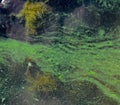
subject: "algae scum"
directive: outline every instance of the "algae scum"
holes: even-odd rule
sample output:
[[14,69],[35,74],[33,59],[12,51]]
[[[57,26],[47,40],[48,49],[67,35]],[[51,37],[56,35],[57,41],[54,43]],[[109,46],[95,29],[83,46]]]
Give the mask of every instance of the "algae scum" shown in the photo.
[[120,105],[120,11],[120,0],[15,0],[17,1],[11,0],[9,3],[1,4],[0,11],[0,79],[0,105]]

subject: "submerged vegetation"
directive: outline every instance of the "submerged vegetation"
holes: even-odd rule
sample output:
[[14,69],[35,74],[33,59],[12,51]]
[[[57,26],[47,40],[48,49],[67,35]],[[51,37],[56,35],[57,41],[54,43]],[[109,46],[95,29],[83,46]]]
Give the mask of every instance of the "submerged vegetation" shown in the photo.
[[[96,94],[98,98],[102,97],[100,102],[98,103],[104,103],[101,105],[110,105],[111,100],[113,100],[112,104],[113,103],[117,103],[114,105],[118,105],[120,97],[119,92],[119,71],[120,67],[119,64],[120,62],[119,57],[120,53],[119,49],[120,45],[119,43],[119,39],[111,41],[108,40],[108,41],[96,43],[84,43],[83,45],[81,41],[80,43],[81,45],[71,49],[68,48],[63,45],[55,46],[48,46],[40,45],[34,44],[36,45],[30,45],[26,43],[16,41],[12,40],[4,40],[2,39],[0,43],[1,51],[1,55],[10,56],[14,62],[14,63],[9,62],[7,61],[5,62],[6,58],[3,57],[5,56],[1,56],[1,61],[9,66],[3,71],[1,71],[1,80],[3,81],[7,79],[5,78],[11,79],[11,75],[13,79],[12,82],[16,84],[21,81],[21,82],[26,89],[30,90],[33,94],[40,93],[43,95],[42,97],[48,93],[48,94],[52,92],[61,91],[60,93],[64,95],[64,99],[66,97],[74,102],[76,101],[77,103],[82,102],[86,103],[86,105],[88,104],[87,102],[91,101],[91,103],[97,101],[97,98],[94,101],[94,94],[92,97],[92,95],[96,89]],[[16,65],[16,61],[17,62],[21,64],[25,61],[23,60],[28,56],[35,59],[36,62],[40,70],[38,70],[36,75],[34,79],[28,72],[26,76],[26,66],[24,65],[21,72],[20,69],[20,68],[13,69],[14,65]],[[20,72],[21,78],[17,79],[16,74],[15,74],[10,71],[16,72]],[[57,90],[55,89],[60,89],[59,81],[58,83],[56,80],[57,79],[62,82],[62,90]],[[12,91],[8,89],[6,90],[8,91],[4,91],[4,85],[2,85],[1,88],[1,92],[2,92]],[[87,99],[89,98],[87,95],[89,92],[90,98],[91,96],[90,100]],[[8,87],[10,83],[7,82],[6,86]],[[103,101],[108,100],[108,104]],[[26,87],[25,85],[25,80],[27,83]],[[11,84],[12,88],[15,84]],[[86,100],[81,98],[86,97]],[[58,94],[57,97],[61,97]],[[11,66],[11,71],[10,69],[9,65],[10,66]],[[88,92],[88,93],[84,93],[85,91]],[[41,74],[41,69],[43,73]],[[6,95],[3,97],[6,98]],[[77,96],[79,94],[80,97]],[[74,98],[76,95],[76,99]],[[48,72],[48,74],[45,73]],[[59,88],[56,87],[59,86]],[[54,75],[53,77],[51,76]],[[86,88],[83,87],[85,86]],[[83,93],[80,92],[82,91]]]
[[[0,40],[0,99],[0,105],[18,105],[120,105],[120,51],[120,25],[119,21],[120,17],[118,9],[120,4],[119,0],[65,0],[27,0],[19,14],[14,15],[24,19],[25,23],[20,23],[25,25],[26,31],[25,35],[29,35],[34,43],[25,42],[16,40],[9,38],[6,39],[1,37]],[[44,32],[42,29],[44,26]]]
[[27,1],[24,6],[23,10],[20,12],[19,17],[21,17],[25,18],[26,22],[25,27],[26,25],[27,31],[28,36],[29,34],[33,34],[32,35],[37,33],[37,29],[41,26],[39,25],[42,24],[43,15],[44,15],[50,11],[45,3],[46,2],[31,2]]

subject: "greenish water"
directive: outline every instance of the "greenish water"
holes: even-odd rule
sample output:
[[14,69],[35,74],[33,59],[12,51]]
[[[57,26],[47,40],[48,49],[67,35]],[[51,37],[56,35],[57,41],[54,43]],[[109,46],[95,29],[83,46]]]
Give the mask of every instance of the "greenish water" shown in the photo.
[[[77,90],[83,86],[83,90],[82,91],[85,91],[88,89],[87,93],[88,92],[92,92],[94,92],[93,87],[96,87],[96,92],[98,92],[98,96],[92,96],[92,93],[90,93],[91,95],[91,100],[87,99],[87,95],[86,97],[86,101],[93,103],[92,102],[96,101],[92,98],[103,96],[108,98],[106,100],[111,101],[112,99],[114,103],[119,103],[120,95],[120,89],[119,91],[120,85],[119,86],[120,81],[119,76],[120,76],[119,72],[120,68],[119,63],[120,65],[120,57],[119,59],[120,52],[119,48],[120,46],[119,42],[120,40],[118,39],[110,41],[106,41],[97,43],[90,43],[80,42],[81,45],[77,46],[71,46],[72,49],[68,49],[68,48],[61,44],[60,44],[56,46],[42,45],[36,44],[30,45],[30,44],[10,39],[1,39],[0,42],[0,50],[1,58],[0,56],[1,66],[1,79],[0,77],[1,82],[0,91],[4,94],[0,96],[2,100],[7,100],[8,96],[13,94],[13,98],[14,97],[22,90],[22,87],[26,88],[27,91],[27,85],[25,77],[26,67],[24,66],[23,68],[23,62],[24,64],[26,58],[29,57],[34,61],[35,61],[37,65],[37,66],[41,68],[39,70],[43,71],[45,73],[49,73],[56,76],[64,85],[62,88],[65,92],[67,87],[69,91],[70,89],[70,85],[76,86],[71,88],[72,91],[77,91],[79,94],[76,97],[76,102],[80,102],[79,96],[81,96],[81,100],[82,98],[82,93],[79,93],[82,90]],[[5,84],[3,83],[7,80],[13,83],[8,84],[10,83],[9,82]],[[22,76],[24,77],[15,76],[17,72],[21,74],[17,74],[18,75]],[[76,85],[74,84],[74,80],[78,82]],[[85,87],[84,89],[84,83],[89,86]],[[12,88],[8,88],[11,84]],[[16,95],[13,91],[17,91]],[[105,99],[101,99],[100,103]],[[88,103],[83,100],[83,102],[87,104]],[[35,93],[31,93],[35,96],[36,97]],[[72,99],[74,100],[74,97],[70,97]],[[66,100],[67,100],[67,96],[65,96]],[[105,102],[103,105],[107,105]],[[63,92],[63,96],[64,98],[64,94]],[[23,70],[20,69],[22,68]],[[19,88],[18,86],[19,83]],[[66,85],[69,84],[68,86]],[[69,92],[67,93],[70,94]],[[57,97],[60,95],[56,96]],[[99,104],[94,104],[97,105]]]
[[[15,1],[13,0],[12,5],[10,2],[11,8],[9,5],[5,5],[6,8],[0,7],[0,72],[0,105],[120,105],[120,11],[120,0],[27,0]],[[11,13],[4,13],[9,8]],[[25,4],[23,7],[23,2]]]

